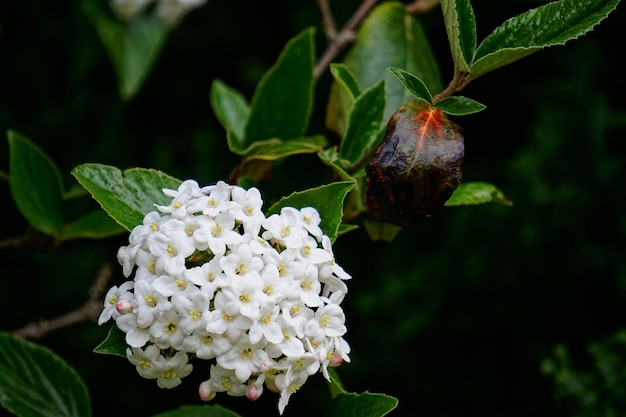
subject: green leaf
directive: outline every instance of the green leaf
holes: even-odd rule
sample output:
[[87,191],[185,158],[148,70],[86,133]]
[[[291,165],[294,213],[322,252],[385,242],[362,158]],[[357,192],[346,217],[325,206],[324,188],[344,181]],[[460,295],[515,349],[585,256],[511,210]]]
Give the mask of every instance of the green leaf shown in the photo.
[[90,417],[92,413],[89,395],[85,385],[75,370],[71,367],[60,357],[49,349],[4,333],[0,332],[0,403],[4,409],[15,415],[22,417]]
[[398,401],[396,398],[383,394],[378,394],[366,392],[361,394],[351,393],[342,393],[332,400],[332,410],[330,415],[333,417],[380,417],[386,415],[397,407]]
[[160,171],[152,169],[136,168],[128,169],[123,172],[117,168],[111,166],[90,163],[81,165],[73,169],[72,173],[78,181],[92,196],[110,216],[129,231],[137,225],[142,223],[145,214],[155,210],[154,205],[168,205],[171,201],[171,197],[166,196],[161,189],[165,188],[176,189],[181,181],[170,176]]
[[361,94],[361,89],[354,75],[350,70],[345,64],[337,63],[332,63],[330,66],[330,70],[337,84],[341,85],[345,91],[347,91],[353,99],[357,97]]
[[117,235],[125,232],[126,230],[116,222],[102,210],[97,210],[79,218],[71,223],[64,225],[59,236],[61,240],[66,240],[80,238],[88,238],[99,239]]
[[331,90],[330,95],[335,98],[329,101],[327,105],[325,123],[327,128],[339,137],[344,137],[348,116],[356,98],[362,93],[359,85],[353,74],[345,64],[334,63],[330,65],[330,71],[335,81],[331,85]]
[[90,0],[83,0],[82,5],[84,11],[90,20],[111,59],[117,75],[120,94],[124,99],[131,99],[140,88],[156,60],[165,42],[168,31],[155,14],[140,14],[128,20],[121,20],[113,15],[107,4],[102,5]]
[[355,101],[349,116],[348,123],[345,135],[340,144],[339,149],[339,157],[352,163],[357,162],[361,157],[378,144],[383,137],[381,133],[381,124],[385,107],[385,83],[381,80],[380,82],[366,89]]
[[120,330],[116,325],[112,325],[107,335],[106,339],[102,342],[93,350],[95,353],[112,355],[121,357],[126,358],[126,349],[129,347],[125,340],[125,333]]
[[63,187],[61,176],[54,162],[37,146],[24,136],[9,130],[7,134],[9,146],[9,182],[12,196],[19,210],[32,227],[45,234],[56,236],[60,232],[63,221],[62,206]]
[[445,113],[458,116],[471,114],[479,112],[485,109],[486,106],[476,101],[462,96],[451,96],[437,102],[433,107],[440,108]]
[[372,218],[363,218],[363,225],[371,240],[375,241],[390,242],[394,240],[397,236],[403,229],[400,227],[390,223],[385,222]]
[[445,206],[450,206],[473,205],[494,202],[504,205],[511,206],[512,202],[506,198],[502,192],[492,184],[485,182],[470,182],[466,183],[461,183],[446,203]]
[[335,368],[327,368],[328,372],[331,382],[328,383],[331,396],[332,399],[336,398],[340,394],[347,392],[344,387]]
[[276,160],[290,155],[306,153],[314,153],[320,151],[327,143],[326,138],[320,134],[313,136],[304,136],[299,138],[286,140],[274,138],[255,142],[242,153],[247,159]]
[[337,146],[333,146],[326,149],[318,153],[318,156],[323,163],[332,168],[337,177],[344,181],[354,181],[354,177],[346,172],[346,168],[350,165],[349,161],[341,159],[338,153]]
[[313,28],[308,28],[289,41],[281,53],[276,63],[264,75],[258,85],[251,101],[250,113],[245,128],[244,141],[245,147],[250,146],[254,141],[272,138],[280,138],[285,139],[299,137],[303,135],[308,124],[313,102],[313,87],[314,83],[313,72],[314,59]]
[[[383,123],[403,104],[412,99],[412,94],[401,84],[397,82],[394,75],[386,69],[392,67],[402,69],[414,75],[423,81],[430,91],[442,91],[442,85],[439,69],[420,21],[406,13],[405,5],[398,1],[384,1],[373,8],[368,16],[361,24],[355,42],[342,61],[351,70],[362,90],[371,87],[384,79],[386,83],[386,96]],[[329,101],[337,100],[338,96],[330,94]]]
[[212,84],[210,96],[211,105],[216,117],[221,124],[227,131],[228,146],[233,153],[242,154],[245,148],[244,135],[244,127],[248,118],[250,110],[247,102],[243,95],[236,90],[229,87],[221,81],[216,79]]
[[418,77],[401,69],[391,67],[387,69],[398,78],[398,79],[413,95],[426,101],[431,104],[433,98],[431,93],[428,88],[423,81],[421,81]]
[[442,0],[441,2],[444,19],[455,70],[459,72],[468,72],[469,65],[472,61],[476,46],[477,41],[475,15],[471,5],[470,0]]
[[549,46],[564,45],[567,41],[575,39],[589,32],[615,9],[620,0],[559,0],[530,10],[505,22],[484,39],[477,49],[474,60],[469,69],[470,73],[467,82],[505,65],[509,64]]
[[333,243],[337,236],[343,213],[343,202],[346,196],[354,186],[354,182],[348,181],[342,181],[324,185],[299,192],[295,192],[281,199],[269,208],[266,215],[279,214],[282,207],[292,207],[299,209],[306,207],[312,207],[316,208],[320,215],[321,219],[320,227]]
[[175,410],[171,410],[154,415],[153,417],[241,417],[240,415],[219,405],[214,404],[211,405],[182,406]]

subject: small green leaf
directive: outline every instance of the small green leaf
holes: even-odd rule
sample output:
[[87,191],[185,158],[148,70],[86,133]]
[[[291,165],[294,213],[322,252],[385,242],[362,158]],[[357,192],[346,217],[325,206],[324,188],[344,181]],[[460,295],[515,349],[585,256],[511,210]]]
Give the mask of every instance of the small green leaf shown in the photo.
[[469,0],[441,0],[444,19],[455,69],[457,72],[468,72],[469,65],[472,61],[476,47],[477,39],[475,18],[473,9]]
[[439,108],[445,113],[458,116],[471,114],[479,112],[485,109],[486,106],[476,101],[462,96],[450,96],[436,103],[433,107]]
[[326,149],[318,153],[318,156],[323,163],[332,168],[334,172],[341,180],[346,181],[354,181],[354,177],[346,172],[346,168],[350,165],[349,161],[341,159],[338,153],[338,146],[334,146]]
[[211,405],[182,406],[178,409],[166,411],[155,415],[152,417],[241,417],[240,415],[217,404]]
[[338,230],[337,235],[338,237],[348,233],[359,228],[359,226],[355,224],[351,224],[341,223]]
[[86,387],[80,376],[59,356],[47,348],[15,337],[5,333],[0,332],[0,405],[12,414],[22,417],[90,417],[92,413],[89,395]]
[[171,198],[163,194],[162,188],[177,188],[181,181],[157,170],[138,168],[127,169],[123,172],[117,168],[111,166],[90,163],[81,165],[72,170],[72,174],[112,218],[129,231],[137,225],[142,223],[145,214],[155,210],[154,204],[165,205],[170,204]]
[[313,136],[304,136],[299,138],[286,140],[275,138],[255,142],[245,150],[242,154],[247,159],[252,159],[275,160],[292,155],[306,153],[314,153],[322,150],[327,143],[326,138],[320,134]]
[[370,238],[373,241],[390,242],[394,240],[397,236],[403,229],[399,226],[372,218],[364,218],[363,223],[364,227]]
[[102,342],[93,350],[95,353],[112,355],[126,358],[126,349],[129,347],[125,340],[125,333],[120,330],[116,325],[112,325],[107,335],[106,339]]
[[331,396],[332,399],[336,398],[339,394],[347,392],[344,387],[335,368],[328,368],[328,373],[331,380],[328,384]]
[[120,94],[124,99],[131,99],[140,88],[157,58],[165,42],[168,31],[155,14],[141,14],[129,20],[125,21],[116,18],[106,6],[101,6],[96,2],[89,0],[82,0],[83,9],[92,23],[98,35],[113,63],[117,75]]
[[353,393],[342,393],[332,400],[331,417],[381,417],[386,415],[397,407],[398,401],[396,398],[383,394],[378,394],[366,392],[361,394]]
[[591,30],[611,13],[616,7],[620,0],[558,0],[528,11],[505,22],[484,39],[477,49],[474,60],[469,69],[470,75],[466,83],[496,69],[509,64],[540,50],[551,46],[562,45],[585,34]]
[[432,95],[428,88],[423,81],[414,75],[407,72],[401,69],[391,67],[387,69],[395,75],[398,79],[413,95],[426,101],[430,104],[432,104]]
[[63,226],[59,238],[63,240],[82,238],[100,239],[118,235],[127,231],[116,222],[102,210],[97,210],[79,218],[73,222]]
[[232,152],[239,154],[243,152],[245,147],[244,134],[244,127],[248,118],[250,110],[247,101],[241,93],[234,89],[229,87],[221,81],[216,79],[212,84],[210,98],[212,108],[218,120],[228,133],[227,137],[229,147]]
[[60,232],[63,221],[62,206],[63,187],[60,173],[52,160],[37,146],[27,138],[13,131],[8,131],[9,153],[9,182],[12,196],[19,210],[32,227],[45,234],[56,236]]
[[345,136],[342,140],[339,147],[339,157],[352,163],[355,163],[365,154],[382,140],[384,132],[381,132],[381,124],[385,107],[385,83],[381,80],[380,82],[366,89],[355,101],[349,116],[348,123]]
[[461,183],[446,203],[445,206],[450,206],[473,205],[493,202],[504,205],[511,206],[512,202],[506,198],[502,192],[492,184],[485,182],[470,182],[466,183]]
[[292,207],[299,209],[306,207],[312,207],[316,208],[320,215],[321,219],[320,227],[326,235],[330,238],[332,242],[336,239],[343,212],[343,202],[346,196],[354,186],[354,182],[346,181],[340,181],[299,192],[295,192],[281,199],[269,208],[265,215],[278,214],[283,207]]
[[[351,71],[362,89],[369,88],[384,79],[386,83],[386,93],[383,123],[403,104],[410,100],[412,95],[402,84],[396,82],[394,75],[386,69],[392,67],[403,69],[421,79],[428,87],[430,91],[442,91],[442,85],[439,68],[431,49],[427,37],[419,20],[406,13],[405,5],[398,1],[384,1],[373,8],[358,30],[356,40],[342,61]],[[336,100],[336,96],[330,95],[329,101]]]
[[330,70],[336,82],[344,87],[344,90],[348,92],[353,99],[357,97],[361,94],[361,89],[354,75],[350,70],[345,64],[337,63],[332,63],[330,66]]
[[361,90],[357,80],[349,69],[345,64],[333,63],[329,67],[335,81],[331,85],[331,90],[330,95],[335,99],[329,100],[327,106],[325,123],[327,128],[339,137],[343,137],[345,133],[348,116],[356,98],[361,94]]
[[312,109],[314,80],[313,75],[314,55],[313,28],[308,28],[289,41],[283,50],[274,66],[268,70],[259,82],[251,102],[250,112],[243,137],[245,141],[245,147],[250,146],[254,141],[275,138],[289,139],[302,136],[306,129]]

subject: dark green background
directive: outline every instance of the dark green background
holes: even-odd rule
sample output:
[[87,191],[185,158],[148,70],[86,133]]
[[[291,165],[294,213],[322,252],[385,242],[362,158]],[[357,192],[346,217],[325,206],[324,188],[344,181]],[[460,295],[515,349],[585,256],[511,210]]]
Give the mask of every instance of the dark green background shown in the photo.
[[[454,120],[464,127],[466,148],[464,180],[493,182],[515,203],[512,207],[492,205],[446,209],[414,231],[403,231],[393,243],[371,242],[362,229],[340,237],[335,246],[336,259],[353,277],[345,303],[353,362],[338,369],[348,391],[388,393],[401,401],[393,416],[546,416],[603,415],[595,409],[580,409],[576,400],[557,401],[553,380],[541,374],[540,364],[560,342],[566,345],[577,369],[593,370],[586,346],[625,328],[626,274],[624,201],[626,114],[623,66],[625,13],[622,6],[591,33],[564,46],[542,51],[473,82],[463,94],[487,105],[487,111]],[[227,150],[224,132],[211,111],[209,96],[211,82],[217,77],[250,98],[261,75],[271,66],[287,40],[308,26],[322,27],[314,0],[269,2],[212,0],[204,7],[191,13],[170,36],[156,64],[136,98],[124,103],[118,96],[115,75],[107,55],[77,2],[1,2],[0,9],[0,130],[13,129],[31,138],[60,166],[67,188],[77,184],[69,173],[74,166],[87,162],[156,168],[178,178],[195,178],[204,185],[227,177],[238,160]],[[126,235],[105,240],[68,242],[53,249],[46,240],[0,252],[2,264],[0,330],[12,330],[38,319],[54,317],[81,305],[102,263],[114,263],[116,283],[123,279],[114,257]],[[184,404],[198,404],[196,384],[206,377],[202,362],[177,390],[159,390],[154,382],[141,379],[124,359],[91,353],[108,330],[87,322],[52,334],[40,340],[73,365],[88,385],[96,417],[121,412],[145,417]],[[268,183],[260,185],[267,200],[326,181],[330,172],[313,156],[296,156],[279,165]],[[475,0],[474,5],[480,39],[506,19],[541,3],[527,1]],[[314,377],[291,400],[284,416],[324,415],[327,394],[321,377]],[[444,80],[449,80],[451,65],[439,9],[421,16],[440,62]],[[12,202],[7,182],[2,182],[0,239],[23,235],[28,227]],[[221,395],[215,400],[245,415],[273,415],[277,396],[268,392],[255,404]],[[327,71],[316,85],[316,105],[309,133],[324,133],[323,120],[330,79]],[[360,1],[348,0],[331,2],[338,24],[345,22]],[[8,145],[0,145],[0,170],[8,171]],[[616,375],[626,374],[623,356],[610,370]],[[620,416],[626,412],[626,397],[613,399]],[[317,33],[318,56],[326,45],[320,29]]]

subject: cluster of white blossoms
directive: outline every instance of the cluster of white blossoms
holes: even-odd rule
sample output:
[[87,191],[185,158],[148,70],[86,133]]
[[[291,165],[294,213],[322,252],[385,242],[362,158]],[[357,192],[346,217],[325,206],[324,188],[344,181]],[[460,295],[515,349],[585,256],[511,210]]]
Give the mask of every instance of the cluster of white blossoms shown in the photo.
[[279,213],[266,217],[262,210],[262,198],[257,188],[245,189],[222,182],[201,188],[195,180],[186,180],[176,189],[163,189],[164,193],[172,198],[171,204],[164,206],[157,205],[129,235],[129,245],[120,248],[117,255],[125,276],[134,278],[110,289],[105,298],[99,325],[112,319],[125,334],[128,358],[143,378],[155,379],[160,388],[174,388],[192,371],[191,358],[210,361],[208,379],[200,384],[199,392],[201,400],[210,401],[219,391],[256,400],[265,388],[280,394],[278,409],[282,413],[289,399],[310,376],[320,371],[329,380],[327,368],[349,360],[350,347],[343,337],[346,331],[344,312],[340,305],[347,291],[344,280],[351,278],[334,260],[330,239],[320,230],[320,215],[312,206],[300,209],[285,206]]
[[188,12],[205,4],[209,0],[110,0],[111,6],[118,16],[124,19],[129,19],[153,5],[157,16],[160,19],[167,25],[172,26],[178,23]]

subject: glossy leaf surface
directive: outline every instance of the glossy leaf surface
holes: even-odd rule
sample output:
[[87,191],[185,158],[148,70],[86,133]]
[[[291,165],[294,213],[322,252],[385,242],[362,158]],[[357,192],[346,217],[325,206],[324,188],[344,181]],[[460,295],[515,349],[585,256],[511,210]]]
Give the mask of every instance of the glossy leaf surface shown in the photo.
[[561,45],[570,40],[578,38],[591,30],[612,12],[620,0],[559,0],[530,10],[505,22],[484,39],[476,51],[474,60],[469,69],[470,77],[474,79],[488,72],[518,60],[535,52],[550,46]]
[[464,142],[460,127],[448,120],[442,111],[429,105],[421,100],[414,100],[401,107],[390,119],[384,141],[378,147],[372,159],[366,168],[367,180],[365,200],[367,211],[372,217],[403,227],[413,227],[419,225],[425,216],[432,214],[441,208],[461,181],[461,167],[464,157]]
[[45,234],[56,236],[60,231],[63,222],[62,205],[62,198],[63,190],[61,176],[54,162],[37,146],[24,136],[13,131],[8,131],[9,153],[9,182],[13,199],[21,213],[25,217],[32,227]]
[[92,413],[89,395],[86,386],[76,371],[54,352],[47,348],[28,341],[22,340],[8,334],[0,332],[0,405],[14,415],[22,417],[90,417]]
[[142,222],[145,214],[155,210],[154,204],[169,204],[171,199],[162,192],[163,188],[176,189],[181,181],[157,170],[152,169],[134,168],[123,171],[111,166],[90,163],[81,165],[73,169],[72,173],[83,187],[85,188],[110,216],[129,231]]
[[314,51],[313,38],[314,30],[310,28],[303,31],[288,42],[276,62],[265,74],[258,84],[250,104],[250,113],[245,127],[244,142],[245,147],[250,146],[254,141],[272,138],[290,139],[302,136],[307,128],[312,106],[314,77],[313,79]]

